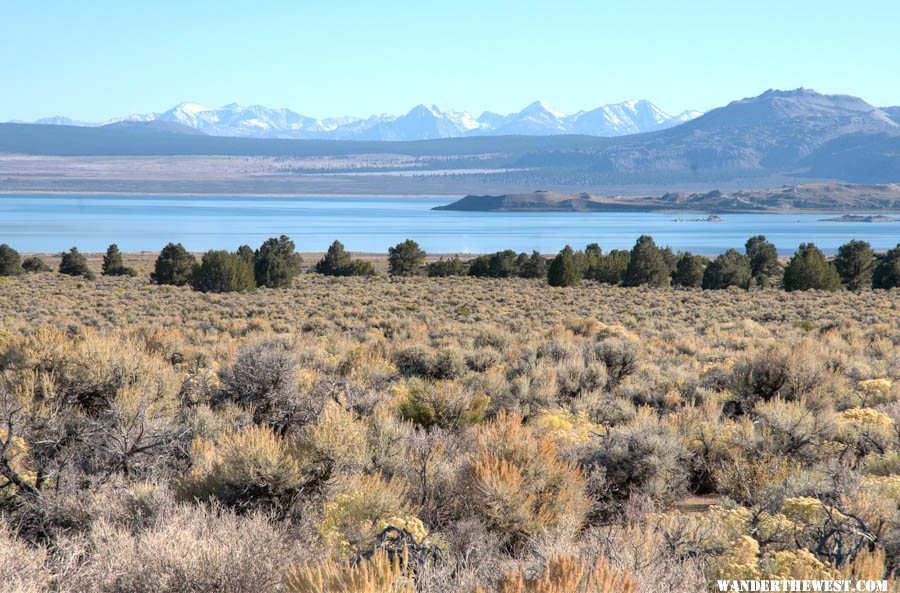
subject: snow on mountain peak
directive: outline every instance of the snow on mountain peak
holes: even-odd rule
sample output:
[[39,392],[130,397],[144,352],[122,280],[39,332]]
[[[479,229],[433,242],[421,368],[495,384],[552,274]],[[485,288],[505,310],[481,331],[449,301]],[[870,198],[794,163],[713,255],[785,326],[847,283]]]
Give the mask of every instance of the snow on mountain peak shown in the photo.
[[[476,118],[469,113],[452,110],[436,105],[418,104],[401,117],[383,114],[366,117],[334,117],[319,119],[305,116],[288,109],[273,109],[259,105],[243,106],[235,102],[219,108],[211,108],[195,102],[183,102],[162,113],[135,114],[109,120],[105,124],[122,121],[143,122],[173,122],[199,130],[209,135],[270,138],[328,138],[358,140],[409,140],[477,135],[499,135],[508,134],[541,135],[572,133],[605,136],[614,136],[658,130],[677,125],[698,116],[700,112],[688,111],[672,117],[646,100],[631,100],[567,116],[539,100],[531,103],[518,112],[505,115],[486,111]],[[36,123],[79,125],[102,125],[71,121],[61,116],[42,120]]]

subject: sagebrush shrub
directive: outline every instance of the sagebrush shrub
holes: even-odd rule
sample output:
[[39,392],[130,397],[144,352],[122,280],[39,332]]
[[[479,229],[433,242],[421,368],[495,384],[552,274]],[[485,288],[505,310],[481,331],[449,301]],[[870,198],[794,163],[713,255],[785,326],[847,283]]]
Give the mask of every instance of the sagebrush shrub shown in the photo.
[[371,558],[355,563],[345,561],[328,561],[303,567],[294,566],[288,570],[286,578],[288,589],[291,593],[415,593],[414,582],[406,567],[406,562],[398,556],[390,558],[386,551],[380,550],[374,553]]
[[223,386],[224,394],[227,398],[242,405],[252,407],[257,422],[268,420],[278,422],[283,414],[289,413],[288,407],[296,392],[296,381],[297,363],[288,344],[280,340],[265,339],[245,345],[240,349],[233,365],[220,371],[219,376]]
[[521,416],[500,413],[495,420],[480,427],[477,434],[477,449],[465,468],[460,495],[464,513],[478,517],[512,549],[518,549],[529,536],[542,530],[567,525],[574,526],[582,524],[589,504],[583,492],[584,482],[580,470],[561,458],[556,444],[550,436],[539,437],[528,427],[523,424]]
[[181,499],[206,501],[217,500],[230,507],[240,510],[271,507],[286,504],[304,483],[304,478],[302,465],[291,445],[268,428],[253,426],[242,430],[225,434],[215,442],[199,439],[194,442],[192,449],[193,468],[176,483],[176,491]]
[[637,593],[638,589],[637,583],[629,571],[621,572],[612,569],[604,557],[599,557],[592,563],[584,559],[570,556],[559,556],[550,559],[542,573],[530,579],[522,575],[505,575],[501,582],[499,593]]

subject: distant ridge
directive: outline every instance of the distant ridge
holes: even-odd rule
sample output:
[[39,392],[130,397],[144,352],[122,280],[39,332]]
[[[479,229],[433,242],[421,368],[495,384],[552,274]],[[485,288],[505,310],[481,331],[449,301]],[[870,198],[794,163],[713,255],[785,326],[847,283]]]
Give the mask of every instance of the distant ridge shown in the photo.
[[273,109],[259,105],[243,106],[233,103],[216,109],[189,102],[181,103],[164,112],[128,115],[103,124],[78,121],[62,116],[42,118],[34,124],[94,127],[121,122],[138,122],[177,123],[209,135],[260,138],[303,139],[375,140],[388,141],[419,140],[481,135],[531,135],[580,134],[609,137],[660,130],[675,126],[698,116],[700,112],[690,110],[671,116],[647,100],[633,100],[576,113],[568,116],[554,110],[541,101],[533,102],[517,113],[502,115],[486,112],[476,119],[468,113],[449,110],[435,106],[418,105],[402,116],[376,115],[366,118],[350,117],[312,118],[287,109]]

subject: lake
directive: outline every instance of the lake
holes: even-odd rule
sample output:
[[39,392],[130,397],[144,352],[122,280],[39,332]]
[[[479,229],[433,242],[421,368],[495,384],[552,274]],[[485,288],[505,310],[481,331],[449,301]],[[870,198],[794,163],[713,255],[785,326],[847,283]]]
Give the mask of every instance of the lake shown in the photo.
[[286,198],[262,197],[103,196],[85,195],[0,195],[0,243],[6,242],[22,252],[55,252],[75,245],[83,252],[99,252],[115,241],[124,252],[157,251],[169,241],[180,242],[193,252],[216,248],[233,249],[244,243],[255,247],[271,235],[288,234],[296,243],[299,251],[324,251],[335,238],[341,240],[350,251],[381,252],[405,238],[416,239],[425,250],[437,253],[479,253],[507,249],[553,253],[568,243],[577,248],[597,241],[603,249],[630,248],[639,234],[651,234],[659,245],[711,255],[733,247],[741,249],[747,237],[764,233],[784,255],[792,253],[800,242],[814,242],[828,253],[834,253],[838,246],[853,238],[867,240],[877,249],[892,248],[900,242],[900,222],[864,223],[819,221],[834,214],[722,214],[723,222],[674,221],[702,218],[706,215],[688,213],[500,213],[431,211],[434,206],[450,203],[454,198],[321,197]]

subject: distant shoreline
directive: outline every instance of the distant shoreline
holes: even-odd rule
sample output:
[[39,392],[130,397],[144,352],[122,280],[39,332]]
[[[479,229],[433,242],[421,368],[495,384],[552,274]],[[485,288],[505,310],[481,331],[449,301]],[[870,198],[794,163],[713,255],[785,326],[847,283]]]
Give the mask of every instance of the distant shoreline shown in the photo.
[[19,191],[0,191],[0,199],[7,197],[48,196],[52,197],[151,198],[218,199],[226,198],[243,199],[263,198],[272,199],[302,199],[307,198],[340,200],[345,199],[408,199],[412,200],[431,199],[447,199],[448,204],[430,209],[437,211],[471,212],[503,214],[556,213],[581,214],[636,213],[724,215],[733,214],[777,214],[781,215],[802,214],[845,215],[852,214],[874,216],[885,213],[900,213],[900,208],[814,208],[806,209],[798,208],[736,209],[681,207],[634,204],[604,204],[600,207],[588,209],[568,209],[547,207],[484,209],[460,209],[448,207],[467,196],[438,194],[383,194],[361,193],[218,193],[144,192],[119,192],[43,191],[23,190]]

